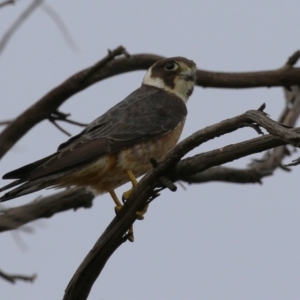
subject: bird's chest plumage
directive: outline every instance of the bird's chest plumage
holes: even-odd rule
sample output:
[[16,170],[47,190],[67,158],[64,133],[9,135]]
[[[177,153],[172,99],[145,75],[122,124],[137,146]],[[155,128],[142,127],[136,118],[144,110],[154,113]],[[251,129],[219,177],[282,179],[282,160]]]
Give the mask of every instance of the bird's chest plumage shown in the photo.
[[134,147],[127,148],[121,151],[117,154],[118,163],[118,167],[124,170],[132,170],[135,176],[139,176],[146,172],[144,172],[139,170],[149,169],[151,165],[150,162],[150,158],[153,157],[158,160],[162,158],[169,150],[175,146],[181,134],[185,122],[181,122],[175,129],[167,133],[162,136],[151,139],[146,140],[133,146]]
[[159,137],[157,137],[143,141],[135,145],[124,149],[120,151],[101,158],[90,166],[90,170],[94,170],[94,175],[89,178],[93,177],[89,184],[92,189],[99,193],[110,191],[120,186],[129,181],[128,177],[125,170],[131,170],[136,178],[144,174],[151,169],[150,157],[152,157],[158,160],[162,159],[167,152],[175,146],[181,134],[184,124],[184,120],[173,130]]

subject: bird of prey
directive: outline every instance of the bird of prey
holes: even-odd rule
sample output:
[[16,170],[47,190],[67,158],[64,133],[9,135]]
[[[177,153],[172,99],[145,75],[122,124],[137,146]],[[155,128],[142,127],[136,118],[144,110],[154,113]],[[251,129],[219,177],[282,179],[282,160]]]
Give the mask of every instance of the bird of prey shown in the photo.
[[16,180],[0,189],[2,191],[16,187],[2,196],[0,200],[5,201],[49,187],[60,188],[73,186],[89,188],[97,194],[109,192],[114,200],[118,209],[122,206],[113,190],[131,180],[133,185],[137,184],[136,178],[144,174],[151,169],[150,157],[160,160],[177,143],[183,128],[187,114],[186,103],[193,91],[195,78],[196,66],[194,62],[183,57],[173,57],[158,61],[148,69],[141,86],[124,99],[88,125],[82,132],[60,145],[55,153],[51,155],[3,175],[3,179],[14,179]]

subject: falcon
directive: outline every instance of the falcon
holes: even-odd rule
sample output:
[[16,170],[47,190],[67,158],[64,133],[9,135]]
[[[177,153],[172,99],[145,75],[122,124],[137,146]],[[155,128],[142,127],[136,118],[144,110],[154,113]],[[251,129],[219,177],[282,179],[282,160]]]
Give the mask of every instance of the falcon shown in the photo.
[[[114,190],[130,180],[134,187],[137,183],[136,178],[144,174],[152,168],[149,158],[153,157],[157,160],[162,159],[167,152],[175,146],[181,134],[187,114],[186,102],[193,91],[195,78],[196,66],[194,62],[183,57],[173,57],[158,61],[149,68],[143,80],[141,87],[136,90],[101,116],[88,125],[82,132],[60,145],[55,153],[51,155],[3,175],[3,179],[14,179],[14,181],[0,189],[0,192],[15,187],[1,197],[0,201],[5,201],[46,188],[61,188],[74,186],[87,188],[98,194],[109,192],[115,202],[117,211],[123,206],[118,199]],[[128,198],[130,191],[123,194],[124,198]]]

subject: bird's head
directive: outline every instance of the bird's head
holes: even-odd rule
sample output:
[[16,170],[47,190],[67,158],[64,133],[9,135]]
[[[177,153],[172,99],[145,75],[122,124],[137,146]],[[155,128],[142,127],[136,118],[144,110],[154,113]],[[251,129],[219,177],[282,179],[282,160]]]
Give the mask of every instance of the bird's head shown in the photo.
[[189,60],[183,57],[173,57],[171,58],[163,59],[158,61],[149,68],[143,80],[143,84],[153,86],[162,89],[179,97],[186,103],[188,99],[192,93],[194,88],[195,79],[196,65],[192,60]]

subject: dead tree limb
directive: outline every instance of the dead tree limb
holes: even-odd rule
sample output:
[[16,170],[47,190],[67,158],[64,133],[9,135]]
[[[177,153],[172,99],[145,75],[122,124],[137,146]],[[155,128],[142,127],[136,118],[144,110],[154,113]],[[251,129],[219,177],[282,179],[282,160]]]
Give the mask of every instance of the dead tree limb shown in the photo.
[[[88,295],[93,284],[99,275],[108,259],[121,244],[126,241],[127,230],[137,218],[136,212],[142,210],[148,202],[156,188],[164,189],[159,178],[163,176],[174,182],[181,179],[182,175],[194,174],[216,165],[218,165],[247,155],[265,150],[275,146],[289,143],[296,145],[300,145],[300,135],[295,131],[287,128],[268,118],[261,108],[259,111],[249,111],[244,114],[221,122],[198,131],[180,143],[166,155],[165,159],[159,162],[154,169],[146,174],[134,189],[128,200],[119,213],[118,217],[115,217],[96,243],[77,270],[67,287],[64,296],[64,300],[74,299],[79,300],[87,299]],[[183,156],[196,147],[207,141],[225,134],[249,126],[260,132],[260,125],[273,135],[260,137],[260,139],[266,141],[269,137],[269,143],[264,142],[263,147],[254,147],[248,144],[246,148],[240,145],[234,149],[235,145],[230,145],[231,149],[228,151],[227,147],[205,153],[180,161]]]

